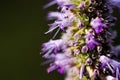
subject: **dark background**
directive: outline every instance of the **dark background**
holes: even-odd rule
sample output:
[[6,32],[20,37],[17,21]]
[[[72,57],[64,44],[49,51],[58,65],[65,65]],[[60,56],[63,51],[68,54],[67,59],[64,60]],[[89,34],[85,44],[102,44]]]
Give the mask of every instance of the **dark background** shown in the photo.
[[[44,35],[44,32],[48,30],[48,22],[45,17],[48,11],[49,12],[51,10],[55,10],[55,6],[52,7],[45,10],[41,7],[46,4],[49,1],[43,0],[0,0],[0,80],[63,80],[63,75],[59,75],[58,73],[54,72],[50,73],[52,74],[47,74],[46,69],[48,66],[49,65],[41,66],[40,63],[44,62],[44,60],[39,53],[40,53],[41,44],[44,42],[48,41],[52,36],[52,34],[48,35]],[[120,14],[118,15],[117,16],[119,21],[118,21],[116,26],[113,28],[116,29],[118,32],[118,36],[115,41],[115,44],[119,44],[120,42],[120,25]]]

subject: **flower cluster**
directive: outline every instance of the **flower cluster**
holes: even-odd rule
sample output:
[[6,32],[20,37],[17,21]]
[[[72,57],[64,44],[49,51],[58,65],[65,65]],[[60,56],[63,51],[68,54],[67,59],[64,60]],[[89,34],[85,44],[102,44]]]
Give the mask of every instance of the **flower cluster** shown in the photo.
[[[49,73],[54,70],[56,70],[61,74],[65,74],[66,76],[65,80],[120,80],[120,63],[117,57],[119,55],[120,51],[120,46],[114,47],[112,44],[116,34],[117,33],[110,28],[115,25],[116,18],[112,16],[114,6],[120,8],[120,1],[118,0],[53,0],[48,4],[43,7],[46,8],[55,4],[58,4],[58,8],[60,12],[50,12],[48,15],[48,19],[55,19],[54,23],[49,24],[50,28],[45,34],[49,33],[56,29],[58,29],[53,38],[49,42],[43,43],[42,49],[43,57],[49,60],[46,62],[51,64],[47,71]],[[63,33],[61,38],[57,40],[54,40],[55,36],[57,35],[60,30]]]

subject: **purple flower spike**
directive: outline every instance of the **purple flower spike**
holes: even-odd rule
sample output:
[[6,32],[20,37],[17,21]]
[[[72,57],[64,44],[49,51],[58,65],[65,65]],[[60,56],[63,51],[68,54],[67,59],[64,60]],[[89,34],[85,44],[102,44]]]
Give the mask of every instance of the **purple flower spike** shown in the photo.
[[102,29],[107,27],[106,24],[102,23],[102,19],[97,17],[97,18],[92,20],[91,23],[92,28],[94,29],[97,34],[101,33],[101,32],[104,30]]
[[[60,11],[49,12],[47,17],[49,20],[54,19],[54,22],[50,24],[49,25],[50,28],[45,34],[52,32],[53,30],[57,30],[53,37],[50,41],[43,44],[42,53],[43,51],[43,57],[49,60],[43,63],[44,64],[50,63],[50,67],[47,70],[48,74],[52,71],[56,70],[61,74],[66,74],[66,76],[65,80],[105,80],[120,80],[120,64],[119,60],[120,46],[114,47],[112,44],[113,40],[115,37],[115,33],[112,29],[111,27],[115,25],[116,18],[112,16],[113,11],[115,10],[112,8],[118,6],[116,7],[120,8],[120,0],[51,0],[49,4],[45,5],[44,8],[46,8],[55,4],[59,6],[56,8]],[[61,38],[57,40],[53,40],[61,31],[62,35]]]

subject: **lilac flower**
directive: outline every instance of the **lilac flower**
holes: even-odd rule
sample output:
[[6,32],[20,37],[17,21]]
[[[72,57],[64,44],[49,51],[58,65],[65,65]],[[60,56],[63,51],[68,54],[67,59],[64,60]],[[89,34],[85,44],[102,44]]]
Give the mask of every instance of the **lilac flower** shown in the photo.
[[47,58],[48,56],[49,58],[50,53],[53,52],[54,52],[56,55],[58,51],[59,51],[63,44],[63,41],[61,40],[51,40],[48,42],[43,44],[43,49],[42,50],[43,52],[47,52],[43,57]]
[[58,54],[55,56],[56,62],[55,60],[55,64],[59,66],[64,67],[68,64],[71,64],[72,62],[69,56],[68,58],[66,55],[62,54]]
[[97,44],[98,46],[98,43],[94,40],[96,39],[90,39],[90,40],[86,42],[87,45],[90,50],[93,50],[94,49]]
[[97,17],[98,18],[96,18],[91,21],[91,25],[93,29],[94,29],[97,34],[101,33],[101,32],[104,30],[102,29],[107,27],[106,24],[102,23],[102,19]]
[[49,68],[47,70],[48,74],[49,73],[54,70],[58,68],[58,66],[54,64],[51,64]]
[[98,46],[98,43],[95,39],[92,33],[88,33],[85,37],[87,47],[91,50],[93,50],[94,49],[97,44]]
[[112,60],[108,58],[109,57],[104,56],[100,56],[99,61],[104,64],[108,63]]
[[59,28],[64,31],[65,31],[65,27],[71,26],[73,21],[75,20],[73,13],[70,13],[72,12],[68,10],[63,13],[59,12],[50,12],[48,15],[48,19],[52,19],[54,18],[58,19],[54,22],[55,23],[49,24],[50,28],[49,31],[46,32],[45,34],[46,34],[53,31],[54,29]]
[[85,35],[85,38],[87,41],[91,39],[91,38],[95,38],[94,37],[92,33],[87,33],[89,34]]
[[46,34],[50,32],[59,27],[61,29],[64,31],[66,31],[63,29],[66,29],[64,28],[72,24],[71,23],[70,21],[69,23],[69,19],[65,19],[63,20],[58,20],[53,23],[54,24],[49,24],[50,28],[50,30],[49,31],[44,34]]
[[[102,64],[103,65],[109,66],[107,67],[111,70],[112,74],[115,74],[116,71],[116,79],[118,79],[120,75],[119,72],[120,66],[120,62],[118,62],[109,58],[105,56],[101,56],[99,59],[99,60]],[[112,66],[112,67],[111,68],[111,66]]]
[[47,70],[48,74],[49,73],[54,70],[57,69],[58,69],[58,72],[62,74],[66,73],[65,72],[65,68],[67,68],[67,66],[72,64],[72,62],[70,58],[65,55],[61,53],[57,54],[54,54],[52,58],[56,59],[55,60],[54,64],[53,62],[51,66],[50,64],[50,66]]
[[105,56],[100,56],[99,61],[104,64],[110,63],[110,64],[114,66],[114,68],[119,68],[120,66],[120,62],[118,62],[109,58]]

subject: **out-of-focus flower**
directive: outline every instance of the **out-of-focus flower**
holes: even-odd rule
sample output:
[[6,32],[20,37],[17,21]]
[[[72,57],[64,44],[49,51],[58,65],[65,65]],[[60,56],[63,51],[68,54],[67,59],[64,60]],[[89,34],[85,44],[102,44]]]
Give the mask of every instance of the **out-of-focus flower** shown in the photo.
[[119,58],[120,56],[120,45],[113,47],[112,52],[113,50],[113,54],[111,55],[114,55]]
[[112,5],[117,7],[120,8],[120,0],[108,0]]
[[42,51],[47,53],[42,57],[48,58],[47,57],[51,56],[50,55],[50,53],[52,53],[57,54],[58,52],[61,48],[63,44],[64,44],[62,40],[50,40],[50,41],[43,44],[43,46]]
[[58,69],[58,72],[62,74],[64,74],[67,67],[67,66],[72,64],[72,60],[70,59],[71,58],[62,53],[57,53],[59,54],[55,54],[51,57],[55,59],[55,63],[54,61],[47,70],[48,74],[49,73],[54,70],[57,69]]

